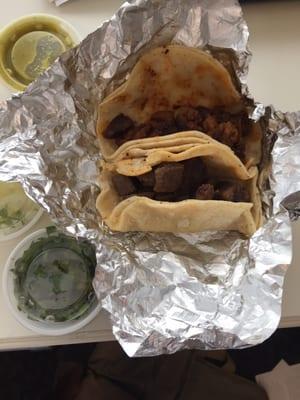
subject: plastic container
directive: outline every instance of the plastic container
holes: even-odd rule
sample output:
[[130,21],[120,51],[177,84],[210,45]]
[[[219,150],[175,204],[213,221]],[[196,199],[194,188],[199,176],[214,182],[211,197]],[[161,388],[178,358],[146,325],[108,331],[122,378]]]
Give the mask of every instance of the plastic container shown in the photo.
[[0,242],[2,242],[15,239],[25,233],[36,224],[39,219],[43,214],[43,210],[28,197],[23,190],[21,184],[17,183],[12,183],[0,182]]
[[5,27],[0,32],[0,78],[12,88],[22,91],[33,81],[47,68],[52,64],[57,57],[80,42],[80,36],[72,26],[67,22],[60,18],[45,14],[33,14],[21,18],[14,21]]
[[29,317],[28,314],[20,310],[18,306],[18,300],[15,294],[15,273],[11,270],[15,267],[15,263],[31,245],[36,240],[43,237],[47,237],[47,229],[41,229],[29,235],[17,245],[9,257],[4,268],[3,275],[3,294],[8,307],[15,318],[20,324],[34,332],[39,334],[56,336],[68,334],[76,331],[82,328],[94,319],[100,311],[101,306],[97,300],[92,303],[87,311],[77,319],[60,322],[56,322],[47,320],[34,320]]

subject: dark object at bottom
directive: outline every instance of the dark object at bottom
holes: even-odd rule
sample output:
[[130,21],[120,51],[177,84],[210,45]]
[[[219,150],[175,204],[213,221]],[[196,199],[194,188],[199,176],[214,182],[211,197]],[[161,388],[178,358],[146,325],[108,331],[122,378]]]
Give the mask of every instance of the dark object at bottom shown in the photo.
[[[106,400],[110,399],[119,400],[204,400],[267,400],[267,396],[261,388],[254,383],[214,365],[206,359],[210,357],[210,352],[192,351],[184,351],[171,355],[147,358],[129,359],[116,342],[97,345],[89,361],[89,372],[80,385],[79,393],[71,399],[78,400]],[[64,400],[70,399],[65,393]],[[62,400],[58,393],[56,399]]]

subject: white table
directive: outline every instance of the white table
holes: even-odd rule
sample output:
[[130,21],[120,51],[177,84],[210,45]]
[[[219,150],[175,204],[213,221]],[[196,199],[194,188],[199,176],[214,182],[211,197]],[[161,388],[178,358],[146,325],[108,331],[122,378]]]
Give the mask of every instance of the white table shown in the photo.
[[[251,34],[251,46],[254,55],[250,70],[249,85],[252,93],[256,99],[266,104],[272,103],[282,110],[288,110],[292,111],[300,109],[300,82],[299,77],[300,55],[300,26],[298,22],[300,15],[300,3],[289,1],[249,4],[244,7],[245,14]],[[47,0],[9,0],[0,15],[0,27],[21,16],[32,13],[49,13],[62,17],[71,23],[83,37],[97,28],[104,20],[109,18],[123,1],[119,0],[102,1],[98,0],[75,0],[59,8],[49,4]],[[76,333],[60,337],[50,337],[38,336],[19,325],[10,314],[3,301],[2,294],[0,292],[0,349],[28,348],[53,345],[112,340],[113,336],[108,316],[103,312],[89,325]],[[281,326],[300,326],[300,300],[298,296],[300,281],[300,271],[298,267],[300,260],[300,246],[294,245],[294,256],[293,263],[287,274],[284,291],[283,312]],[[5,260],[18,241],[14,240],[0,245],[0,279]],[[45,214],[29,233],[51,223]],[[0,98],[4,99],[10,96],[11,91],[0,83]],[[300,222],[294,225],[294,243],[300,242]]]

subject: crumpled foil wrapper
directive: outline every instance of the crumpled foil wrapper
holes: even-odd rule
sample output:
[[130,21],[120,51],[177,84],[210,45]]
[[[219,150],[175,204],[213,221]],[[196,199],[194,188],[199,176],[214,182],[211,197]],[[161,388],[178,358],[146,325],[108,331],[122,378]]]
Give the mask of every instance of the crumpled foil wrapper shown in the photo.
[[[147,356],[174,352],[183,348],[215,349],[240,348],[260,343],[270,336],[277,326],[280,318],[283,280],[287,268],[291,261],[291,224],[289,216],[297,218],[300,208],[300,162],[300,112],[285,114],[252,102],[245,85],[250,55],[247,48],[248,30],[238,2],[229,0],[140,0],[124,4],[110,21],[105,22],[97,31],[87,37],[80,46],[63,55],[58,61],[23,93],[0,105],[0,180],[20,180],[29,195],[43,207],[60,227],[71,234],[88,238],[96,244],[98,265],[94,281],[94,287],[103,306],[111,315],[114,335],[129,356]],[[264,155],[261,167],[261,188],[266,222],[249,241],[237,233],[213,232],[185,235],[142,233],[113,233],[102,222],[94,206],[99,190],[96,184],[99,172],[98,163],[101,157],[95,134],[95,125],[98,102],[124,81],[139,57],[153,47],[171,43],[209,49],[228,68],[244,95],[248,97],[252,118],[260,121],[264,131]]]

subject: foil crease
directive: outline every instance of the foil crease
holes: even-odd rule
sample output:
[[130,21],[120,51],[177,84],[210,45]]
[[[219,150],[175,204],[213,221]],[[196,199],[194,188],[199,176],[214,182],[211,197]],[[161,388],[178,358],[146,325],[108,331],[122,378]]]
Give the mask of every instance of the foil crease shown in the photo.
[[[251,55],[247,47],[248,29],[238,2],[230,0],[137,0],[125,3],[113,17],[85,39],[78,47],[65,54],[45,73],[24,92],[1,104],[0,113],[0,181],[18,180],[22,183],[29,196],[39,203],[65,232],[92,240],[97,248],[98,265],[94,281],[94,286],[103,307],[110,313],[115,336],[129,356],[147,356],[173,352],[186,348],[215,349],[240,348],[260,343],[269,337],[278,325],[280,319],[283,279],[291,259],[291,224],[289,216],[296,220],[300,209],[300,162],[300,113],[282,113],[253,101],[248,93],[246,78]],[[151,48],[170,43],[177,43],[210,51],[226,66],[241,91],[248,99],[250,116],[260,121],[264,134],[264,143],[260,185],[266,221],[249,241],[237,233],[214,232],[186,235],[140,233],[119,234],[111,232],[100,219],[94,204],[100,189],[96,184],[99,172],[98,164],[101,159],[95,133],[95,125],[98,102],[124,81],[138,58]]]

